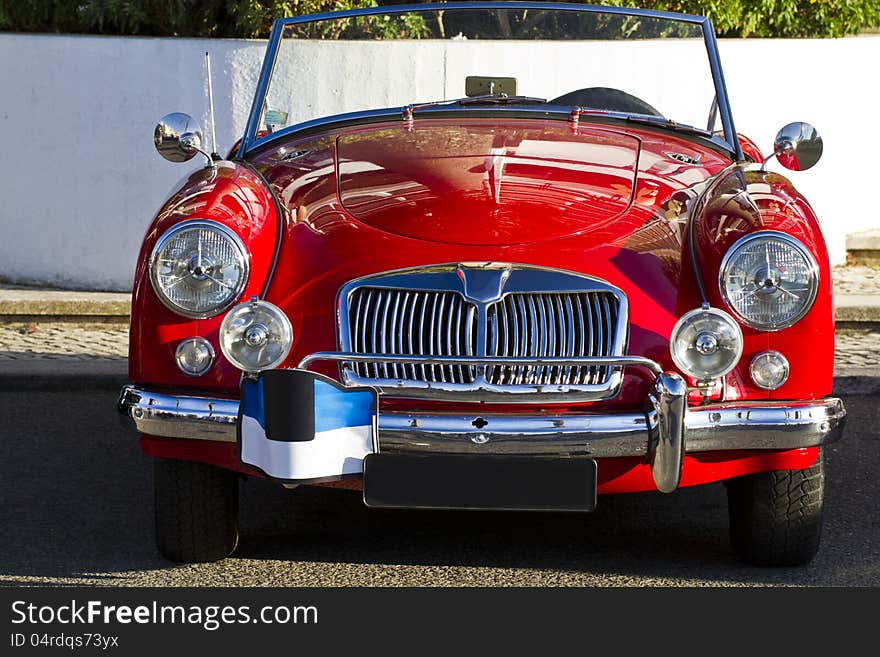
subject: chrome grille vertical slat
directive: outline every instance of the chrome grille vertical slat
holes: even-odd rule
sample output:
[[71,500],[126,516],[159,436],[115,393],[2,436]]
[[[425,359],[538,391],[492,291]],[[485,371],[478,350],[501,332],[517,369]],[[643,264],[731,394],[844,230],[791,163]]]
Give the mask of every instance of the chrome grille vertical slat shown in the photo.
[[[383,292],[379,291],[377,295],[376,304],[376,310],[373,317],[371,336],[370,352],[375,353],[380,353],[381,346],[379,343],[379,337],[381,329],[379,323],[381,316],[380,306],[382,305],[384,298]],[[380,363],[373,363],[374,378],[379,378],[380,374]]]
[[[497,315],[499,324],[500,338],[496,343],[498,347],[495,352],[496,355],[506,356],[510,356],[510,329],[508,321],[507,310],[507,305],[503,302],[494,306],[497,310]],[[511,368],[499,368],[498,384],[505,384],[505,373],[509,379]]]
[[[550,337],[550,343],[548,352],[548,356],[554,357],[559,355],[559,351],[561,347],[562,339],[558,329],[558,318],[557,309],[552,295],[543,295],[548,312],[548,321]],[[560,369],[558,366],[548,368],[545,383],[552,383],[558,380],[558,376]]]
[[[426,318],[426,310],[428,295],[424,294],[417,294],[414,304],[414,314],[416,305],[421,301],[421,309],[419,313],[417,322],[418,328],[418,350],[413,352],[417,354],[424,354],[426,351],[424,347],[424,333]],[[426,369],[424,363],[413,368],[413,378],[417,378],[415,371],[416,367],[420,367],[421,376],[421,380],[427,380]]]
[[[538,306],[541,312],[542,326],[542,356],[547,357],[552,356],[555,349],[555,320],[552,305],[552,303],[548,303],[548,296],[543,294],[538,296]],[[543,385],[552,377],[553,367],[547,367],[541,369],[541,375],[539,379],[539,384]]]
[[[587,325],[585,321],[584,304],[584,294],[577,294],[575,297],[575,306],[577,311],[578,323],[577,355],[581,357],[585,356],[588,348],[587,345],[588,336],[587,331]],[[581,384],[587,381],[589,377],[589,369],[582,366],[576,369],[575,383]]]
[[[574,326],[574,312],[572,300],[572,295],[564,295],[566,309],[562,314],[566,322],[566,328],[565,333],[567,336],[567,341],[565,355],[569,358],[574,358],[574,345],[577,338]],[[567,366],[564,371],[563,378],[564,383],[571,385],[575,383],[574,378],[575,368],[571,366]]]
[[[437,343],[436,341],[436,355],[446,355],[443,350],[444,340],[443,332],[442,328],[447,325],[444,321],[444,311],[446,303],[446,299],[444,293],[438,293],[439,303],[439,307],[437,313],[437,319],[438,329],[436,332]],[[439,369],[440,374],[439,379],[440,382],[447,382],[446,370],[447,366],[440,364]]]
[[[350,329],[350,333],[353,337],[352,350],[358,352],[358,337],[361,333],[360,329],[364,319],[363,313],[361,312],[362,296],[358,290],[349,297],[349,307],[355,310],[353,315],[350,311],[348,321]],[[362,368],[359,367],[359,364],[347,363],[346,365],[350,367],[354,367],[358,374],[362,374]]]
[[[556,356],[563,357],[567,355],[567,350],[568,338],[564,311],[560,295],[555,293],[552,298],[555,310],[555,315],[557,331],[557,345]],[[557,366],[553,383],[566,383],[565,377],[566,368],[562,366]]]
[[[489,356],[495,356],[499,347],[500,321],[500,317],[497,305],[487,307],[486,323],[487,321],[487,341],[486,354]],[[490,365],[485,368],[484,374],[488,381],[494,381],[494,376],[495,372],[494,367]]]
[[[519,305],[523,303],[522,295],[518,295],[506,297],[511,321],[514,327],[514,341],[513,343],[514,353],[521,354],[525,354],[526,337],[525,328],[523,321],[523,313]],[[522,365],[518,365],[513,368],[514,374],[510,381],[513,385],[521,385],[522,383],[524,370]]]
[[[535,300],[533,295],[528,295],[529,322],[530,328],[530,342],[528,356],[536,357],[540,355],[540,346],[539,319]],[[529,365],[529,371],[525,383],[532,384],[536,383],[537,375],[540,369]]]
[[[611,337],[613,333],[612,311],[610,305],[608,295],[601,295],[602,305],[604,318],[604,322],[603,326],[606,339],[605,349],[601,355],[606,356],[611,355]],[[611,372],[611,368],[606,366],[603,370],[602,380],[607,379]]]
[[[600,353],[601,341],[601,324],[599,320],[595,293],[588,293],[589,302],[590,326],[590,341],[591,345],[590,354]],[[601,371],[596,366],[590,366],[590,384],[595,384]]]
[[[450,295],[448,301],[447,320],[445,324],[446,329],[445,332],[449,355],[457,355],[456,340],[454,325],[454,320],[458,299],[458,295]],[[455,364],[448,366],[448,381],[453,382],[457,381]]]
[[350,312],[350,319],[351,331],[355,341],[353,347],[355,352],[361,348],[357,341],[361,333],[362,324],[365,324],[365,317],[362,311],[364,296],[359,290],[352,295],[351,302],[351,306],[353,310],[353,316]]
[[[517,319],[520,326],[520,343],[518,346],[518,352],[524,356],[530,355],[527,317],[525,301],[523,295],[516,295],[516,308],[518,311]],[[517,366],[518,374],[516,384],[521,385],[526,383],[528,372],[527,366]]]
[[[555,305],[553,295],[543,295],[548,311],[548,323],[550,327],[550,343],[548,352],[548,356],[554,357],[559,355],[562,341],[562,337],[559,332],[558,327],[558,318],[557,309]],[[548,368],[547,376],[545,383],[552,383],[558,380],[560,368],[558,366]]]
[[[424,355],[434,355],[435,353],[433,346],[433,342],[435,333],[437,302],[439,297],[439,293],[434,293],[430,295],[431,297],[431,311],[429,315],[430,321],[430,329],[427,337],[426,344],[427,348]],[[430,381],[437,381],[437,365],[430,365]]]
[[[369,347],[367,341],[370,312],[370,307],[373,300],[373,295],[364,290],[357,290],[355,293],[363,299],[361,329],[360,333],[355,335],[354,339],[355,343],[354,352],[367,351]],[[363,363],[359,363],[357,371],[362,376],[369,376],[369,364]]]
[[[413,354],[412,344],[414,331],[412,310],[407,311],[410,302],[411,292],[404,292],[400,310],[401,318],[399,325],[399,336],[400,348],[402,352],[408,355]],[[414,366],[403,364],[401,367],[404,379],[410,379],[414,378]],[[407,373],[408,368],[412,374]]]
[[[605,331],[605,314],[600,295],[596,295],[597,331],[600,339],[597,354],[604,354],[606,350],[606,343],[607,337]],[[597,382],[603,378],[605,371],[605,367],[598,367]]]
[[[518,353],[519,344],[519,322],[516,315],[516,305],[513,297],[509,296],[504,299],[505,315],[509,324],[513,331],[513,336],[510,342],[509,350],[505,351],[506,355],[511,356]],[[509,373],[507,383],[512,384],[516,383],[516,378],[522,370],[519,366],[512,368],[506,368]]]
[[[400,316],[399,310],[401,303],[401,292],[397,291],[392,293],[393,299],[393,308],[390,314],[390,325],[388,333],[389,349],[388,353],[401,353],[402,345],[402,341],[399,341],[399,337],[398,328]],[[393,378],[400,378],[399,371],[399,365],[393,362],[390,366]]]
[[[476,309],[473,305],[468,304],[466,319],[467,345],[467,355],[476,355],[477,330],[476,313]],[[468,383],[473,382],[476,376],[476,367],[467,367],[468,377]]]
[[[455,348],[454,355],[465,355],[463,347],[464,338],[462,328],[463,310],[464,300],[456,295],[453,299],[455,307],[455,329],[453,333],[453,337]],[[464,381],[464,374],[462,365],[457,365],[455,369],[458,381]]]
[[[385,296],[381,326],[380,338],[379,340],[381,351],[378,353],[392,353],[389,337],[390,313],[390,309],[393,301],[394,291],[387,291]],[[386,362],[383,365],[383,378],[391,378],[391,373],[390,364]]]

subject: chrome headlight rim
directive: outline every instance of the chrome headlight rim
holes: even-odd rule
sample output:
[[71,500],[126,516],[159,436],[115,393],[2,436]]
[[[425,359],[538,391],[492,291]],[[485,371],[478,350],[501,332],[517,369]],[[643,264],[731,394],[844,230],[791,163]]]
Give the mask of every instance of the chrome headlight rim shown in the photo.
[[[214,220],[197,218],[185,220],[168,229],[157,241],[152,250],[148,265],[150,282],[156,296],[165,307],[177,314],[193,319],[205,319],[214,317],[226,311],[239,301],[249,279],[250,271],[250,258],[243,242],[236,233],[224,225]],[[181,306],[167,297],[157,279],[156,271],[156,261],[163,248],[176,236],[183,231],[194,228],[201,228],[215,231],[221,234],[232,242],[237,252],[236,260],[243,272],[238,283],[233,290],[228,301],[221,305],[206,311],[197,312]]]
[[[743,324],[755,329],[768,332],[773,332],[789,328],[802,319],[812,307],[817,296],[820,283],[819,268],[815,259],[809,251],[800,241],[781,231],[765,230],[749,234],[739,239],[730,246],[722,259],[718,275],[718,288],[722,298],[734,317]],[[807,264],[812,281],[810,292],[800,311],[791,317],[783,321],[767,323],[757,322],[740,313],[729,296],[724,281],[732,259],[745,246],[754,241],[769,238],[783,242],[795,249],[804,259]]]

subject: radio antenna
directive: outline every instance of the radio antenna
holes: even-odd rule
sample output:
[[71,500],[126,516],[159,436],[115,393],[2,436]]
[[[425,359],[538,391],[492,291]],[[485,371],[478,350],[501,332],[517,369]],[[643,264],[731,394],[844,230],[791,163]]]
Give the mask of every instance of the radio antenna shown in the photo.
[[221,158],[217,152],[217,147],[215,127],[213,93],[211,68],[209,52],[206,51],[205,55],[206,61],[206,67],[208,90],[209,114],[209,127],[211,139],[211,156],[213,160],[220,160]]

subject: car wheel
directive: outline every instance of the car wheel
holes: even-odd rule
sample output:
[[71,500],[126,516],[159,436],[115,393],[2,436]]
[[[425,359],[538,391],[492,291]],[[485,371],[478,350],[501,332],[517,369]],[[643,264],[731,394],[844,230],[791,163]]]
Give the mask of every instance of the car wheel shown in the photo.
[[159,551],[170,560],[178,562],[209,562],[228,557],[238,545],[238,476],[233,472],[199,462],[156,458],[154,465],[154,488],[156,541]]
[[824,461],[821,449],[817,462],[808,469],[765,472],[738,477],[727,481],[728,505],[731,543],[738,556],[747,563],[766,566],[793,566],[808,564],[817,552],[821,534],[824,487]]

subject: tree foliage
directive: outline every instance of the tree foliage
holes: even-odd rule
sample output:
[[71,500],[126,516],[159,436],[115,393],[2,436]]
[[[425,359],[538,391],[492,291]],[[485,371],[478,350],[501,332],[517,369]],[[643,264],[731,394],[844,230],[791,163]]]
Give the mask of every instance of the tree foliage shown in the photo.
[[[400,4],[403,0],[0,0],[0,30],[14,31],[167,36],[259,38],[267,36],[274,18],[279,17],[379,5]],[[707,15],[711,18],[720,37],[840,37],[880,26],[880,0],[605,0],[593,0],[599,3]]]
[[856,34],[863,30],[880,26],[880,0],[676,0],[639,2],[634,0],[622,0],[605,3],[631,7],[640,7],[709,16],[712,20],[717,34],[722,37],[769,37],[784,38],[839,37]]

